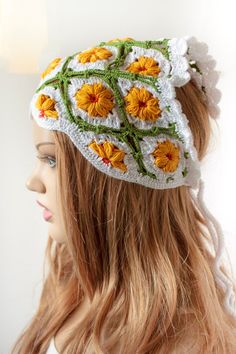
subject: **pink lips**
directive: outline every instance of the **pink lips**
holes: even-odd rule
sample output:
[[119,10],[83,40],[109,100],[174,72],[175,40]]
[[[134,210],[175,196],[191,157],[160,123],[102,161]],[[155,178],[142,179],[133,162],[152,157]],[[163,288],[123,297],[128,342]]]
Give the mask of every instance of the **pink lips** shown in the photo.
[[43,216],[46,221],[48,221],[52,216],[52,214],[49,210],[45,209],[44,208]]
[[41,203],[37,200],[36,202],[41,206],[44,208],[43,215],[44,219],[47,221],[51,218],[53,214],[52,213],[49,209],[48,209]]

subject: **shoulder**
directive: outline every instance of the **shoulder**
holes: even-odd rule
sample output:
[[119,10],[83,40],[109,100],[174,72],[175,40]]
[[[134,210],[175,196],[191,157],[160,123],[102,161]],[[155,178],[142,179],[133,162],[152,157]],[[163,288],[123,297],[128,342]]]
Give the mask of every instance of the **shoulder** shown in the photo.
[[54,337],[53,337],[50,342],[49,346],[45,354],[59,354],[59,353],[56,348],[55,345],[54,341]]

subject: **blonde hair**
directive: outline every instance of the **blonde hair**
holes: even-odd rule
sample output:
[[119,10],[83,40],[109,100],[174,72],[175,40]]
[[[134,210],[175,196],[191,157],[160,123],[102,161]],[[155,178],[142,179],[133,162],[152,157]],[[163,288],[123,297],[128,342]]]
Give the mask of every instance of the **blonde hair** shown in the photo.
[[[35,314],[17,341],[11,353],[26,354],[32,353],[39,354],[45,353],[51,339],[63,323],[82,302],[86,295],[92,301],[84,319],[75,324],[72,335],[64,343],[63,353],[116,353],[116,347],[120,346],[120,353],[130,354],[163,353],[172,353],[179,348],[181,353],[188,348],[188,353],[209,353],[232,354],[236,352],[236,321],[226,311],[223,305],[223,290],[216,284],[213,273],[213,256],[206,246],[206,242],[212,242],[209,235],[206,220],[193,201],[188,185],[165,190],[152,189],[141,185],[113,178],[101,172],[85,159],[66,134],[54,130],[55,138],[59,193],[67,232],[67,240],[65,244],[56,243],[50,236],[47,244],[45,261],[48,261],[48,270],[44,272],[44,281],[39,306]],[[211,134],[211,126],[208,111],[201,93],[192,80],[184,86],[176,89],[177,99],[181,102],[183,111],[188,119],[200,161],[206,155]]]

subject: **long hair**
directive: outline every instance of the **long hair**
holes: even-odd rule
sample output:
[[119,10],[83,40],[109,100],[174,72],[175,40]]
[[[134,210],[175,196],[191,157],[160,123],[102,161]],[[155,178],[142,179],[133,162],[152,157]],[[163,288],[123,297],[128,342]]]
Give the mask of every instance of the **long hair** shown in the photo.
[[[206,220],[198,206],[194,202],[188,186],[184,186],[163,190],[152,189],[139,184],[116,179],[101,172],[85,159],[65,133],[54,131],[56,146],[58,189],[66,230],[66,243],[56,243],[49,234],[45,255],[45,262],[48,266],[44,271],[43,286],[38,309],[16,342],[11,353],[26,354],[40,354],[45,353],[51,339],[63,324],[87,297],[91,302],[84,317],[75,324],[72,333],[64,343],[62,353],[94,353],[98,354],[113,353],[135,354],[184,352],[232,354],[236,352],[236,321],[226,311],[223,305],[223,291],[214,280],[213,267],[214,256],[206,245],[212,243]],[[176,89],[183,111],[188,118],[199,160],[203,159],[207,152],[212,131],[208,109],[198,88],[192,80],[184,86]]]

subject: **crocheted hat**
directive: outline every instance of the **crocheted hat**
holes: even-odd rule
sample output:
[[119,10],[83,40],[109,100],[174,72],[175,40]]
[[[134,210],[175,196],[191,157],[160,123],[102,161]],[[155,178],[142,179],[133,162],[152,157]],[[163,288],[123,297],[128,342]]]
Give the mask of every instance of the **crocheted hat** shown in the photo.
[[59,58],[54,59],[42,74],[40,83],[32,100],[31,106],[33,117],[41,127],[61,131],[67,134],[83,155],[97,168],[107,174],[116,178],[142,184],[148,187],[160,189],[171,188],[185,184],[195,188],[200,177],[200,170],[197,156],[187,118],[182,111],[180,103],[176,98],[175,88],[185,85],[192,76],[200,88],[206,91],[212,106],[212,96],[208,86],[204,84],[204,78],[201,69],[208,69],[207,62],[193,62],[192,57],[199,41],[185,38],[176,39],[162,39],[154,41],[136,41],[130,38],[122,40],[117,39],[101,43],[84,51],[76,53],[63,59]]
[[220,111],[218,104],[222,94],[215,86],[218,79],[218,72],[214,71],[215,61],[207,54],[208,46],[194,37],[186,36],[181,38],[140,41],[131,38],[115,39],[103,42],[65,58],[55,58],[41,75],[41,80],[30,103],[30,111],[34,120],[43,128],[60,131],[67,134],[86,159],[101,171],[116,178],[140,184],[155,189],[166,189],[184,185],[199,189],[196,201],[215,228],[209,227],[214,243],[216,255],[215,275],[218,284],[226,290],[225,306],[234,315],[232,285],[220,269],[219,261],[223,248],[223,234],[219,224],[205,207],[202,197],[203,185],[197,153],[188,121],[176,96],[175,87],[182,87],[192,78],[200,89],[212,118],[218,118]]

